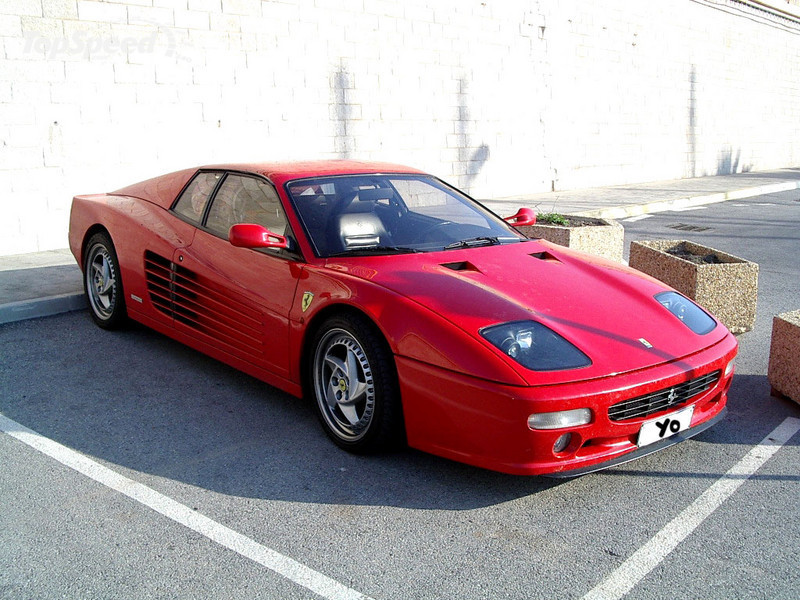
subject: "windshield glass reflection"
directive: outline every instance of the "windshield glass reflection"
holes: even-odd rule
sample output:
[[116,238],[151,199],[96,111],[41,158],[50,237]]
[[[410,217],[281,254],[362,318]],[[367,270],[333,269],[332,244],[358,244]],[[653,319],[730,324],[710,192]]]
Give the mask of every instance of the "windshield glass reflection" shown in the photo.
[[414,252],[425,252],[519,242],[525,238],[502,220],[477,203],[433,177],[413,175],[377,175],[370,174],[307,179],[290,182],[285,186],[318,256],[325,257],[344,255],[391,254]]

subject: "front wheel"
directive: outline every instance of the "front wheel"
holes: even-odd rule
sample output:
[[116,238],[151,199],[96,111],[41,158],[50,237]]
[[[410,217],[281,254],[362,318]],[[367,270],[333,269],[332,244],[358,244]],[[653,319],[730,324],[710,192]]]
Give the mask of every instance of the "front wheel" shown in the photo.
[[84,287],[89,303],[90,312],[93,319],[101,328],[112,329],[117,327],[125,320],[126,312],[118,259],[113,244],[108,236],[104,233],[97,233],[90,238],[86,246],[84,269]]
[[365,453],[391,448],[399,444],[403,438],[403,420],[395,367],[391,352],[382,336],[367,319],[358,315],[330,317],[322,326],[314,337],[310,368],[310,387],[313,392],[321,422],[326,432],[337,445],[352,452]]

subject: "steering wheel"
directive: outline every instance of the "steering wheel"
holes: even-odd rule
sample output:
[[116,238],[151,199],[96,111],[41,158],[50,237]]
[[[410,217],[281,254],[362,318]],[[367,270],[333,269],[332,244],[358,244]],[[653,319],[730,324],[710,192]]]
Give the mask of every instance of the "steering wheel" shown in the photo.
[[418,233],[414,238],[415,241],[422,241],[424,237],[433,232],[437,230],[446,226],[455,224],[451,221],[446,220],[435,223]]

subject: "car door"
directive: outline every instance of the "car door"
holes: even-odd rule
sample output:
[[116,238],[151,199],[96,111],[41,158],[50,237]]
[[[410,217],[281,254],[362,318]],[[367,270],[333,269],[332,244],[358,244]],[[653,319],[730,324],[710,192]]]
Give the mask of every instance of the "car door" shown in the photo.
[[250,249],[234,247],[228,240],[228,230],[235,223],[257,223],[280,235],[289,235],[287,221],[276,190],[265,179],[240,173],[227,173],[218,185],[191,244],[177,249],[174,257],[176,296],[179,300],[174,316],[176,329],[194,337],[202,343],[287,379],[290,375],[289,354],[289,315],[302,267],[299,256],[287,250]]

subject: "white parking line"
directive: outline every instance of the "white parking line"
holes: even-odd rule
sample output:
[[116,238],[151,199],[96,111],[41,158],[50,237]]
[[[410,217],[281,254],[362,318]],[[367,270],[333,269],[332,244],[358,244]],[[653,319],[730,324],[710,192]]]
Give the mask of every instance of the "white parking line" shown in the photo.
[[162,515],[259,564],[326,599],[335,600],[370,600],[370,598],[288,557],[266,547],[243,535],[146,486],[123,476],[77,452],[43,436],[0,414],[0,430],[40,452],[102,484],[148,507]]
[[648,574],[662,562],[666,557],[770,458],[800,430],[800,419],[789,417],[743,458],[644,545],[605,578],[601,583],[586,594],[582,600],[616,600],[622,598]]
[[640,215],[627,218],[623,219],[624,222],[635,222],[649,218],[650,218],[654,215],[648,214],[642,214],[644,215]]

